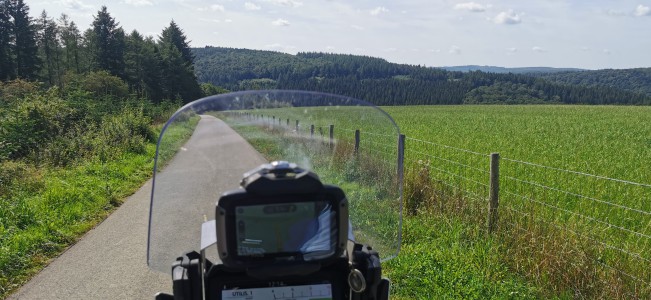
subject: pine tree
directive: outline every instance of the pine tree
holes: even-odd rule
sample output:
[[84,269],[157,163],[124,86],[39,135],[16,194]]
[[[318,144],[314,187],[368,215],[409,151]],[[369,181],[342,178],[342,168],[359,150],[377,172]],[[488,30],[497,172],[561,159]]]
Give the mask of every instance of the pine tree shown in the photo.
[[71,22],[66,14],[62,14],[59,20],[59,30],[62,44],[64,48],[64,70],[73,71],[77,73],[81,73],[80,62],[80,49],[81,37],[80,32],[73,20]]
[[94,59],[97,69],[106,70],[113,75],[124,78],[124,59],[125,37],[124,32],[117,22],[110,16],[105,5],[100,10],[92,23],[94,40],[92,44],[93,47]]
[[50,85],[61,83],[60,60],[60,47],[58,39],[58,28],[54,20],[48,17],[44,9],[38,21],[39,29],[39,43],[42,61],[44,62],[45,67],[44,71]]
[[125,65],[125,74],[130,87],[134,91],[139,95],[150,99],[158,103],[163,97],[163,93],[161,85],[161,73],[162,59],[152,38],[145,38],[135,30],[126,38]]
[[0,81],[15,78],[15,72],[14,74],[15,67],[13,61],[13,55],[11,47],[13,44],[13,38],[12,25],[9,12],[9,0],[0,0]]
[[202,96],[202,91],[197,81],[193,65],[193,58],[186,38],[182,30],[178,27],[174,21],[171,21],[170,26],[164,29],[161,35],[159,46],[163,59],[163,65],[164,69],[163,76],[163,81],[166,88],[166,95],[170,98],[174,99],[179,97],[187,102],[197,99]]
[[13,51],[15,59],[15,64],[16,76],[27,79],[36,79],[40,64],[38,56],[38,48],[36,42],[36,27],[28,14],[29,8],[22,0],[9,0],[9,13],[13,20],[14,47]]
[[174,45],[180,53],[185,62],[192,65],[194,59],[186,37],[183,32],[173,20],[170,23],[169,27],[163,29],[160,39],[161,43]]

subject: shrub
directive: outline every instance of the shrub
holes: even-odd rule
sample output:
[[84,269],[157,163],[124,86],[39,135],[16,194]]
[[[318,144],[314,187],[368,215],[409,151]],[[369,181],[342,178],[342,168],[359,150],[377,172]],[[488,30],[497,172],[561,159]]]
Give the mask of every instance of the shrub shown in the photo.
[[6,117],[0,120],[0,158],[4,160],[24,157],[33,152],[37,152],[41,149],[53,138],[62,134],[65,129],[73,122],[73,116],[74,110],[68,106],[67,102],[56,96],[54,92],[49,92],[44,94],[32,94],[26,97],[15,105],[7,110]]

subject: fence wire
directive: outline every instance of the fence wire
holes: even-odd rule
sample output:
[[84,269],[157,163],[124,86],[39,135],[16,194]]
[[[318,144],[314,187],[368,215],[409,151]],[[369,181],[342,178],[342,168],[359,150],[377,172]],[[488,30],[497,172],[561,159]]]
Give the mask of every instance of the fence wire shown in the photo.
[[[592,245],[590,249],[577,248],[572,250],[585,256],[597,253],[589,258],[593,265],[603,267],[627,279],[639,283],[643,292],[633,291],[632,296],[648,295],[651,288],[651,184],[641,183],[543,165],[502,156],[499,166],[499,200],[500,220],[498,224],[503,238],[509,239],[528,230],[538,230],[536,226],[555,229],[549,232],[543,231],[538,232],[552,240],[555,234],[568,239],[574,237]],[[472,220],[480,226],[486,226],[481,221],[487,215],[490,190],[490,155],[488,154],[408,137],[405,141],[405,170],[407,175],[405,185],[416,184],[427,184],[431,195],[420,199],[414,209],[439,207],[443,212],[446,201],[458,205],[463,199],[472,200],[470,212],[476,214]],[[334,124],[336,142],[355,145],[355,132],[359,132],[360,139],[357,145],[360,150],[367,151],[386,165],[396,164],[397,144],[395,136],[382,134]],[[567,253],[544,253],[545,256],[554,256],[578,268],[582,262],[573,260],[579,258]],[[317,124],[314,130],[314,136],[323,136],[324,141],[329,139],[329,124]],[[406,188],[405,202],[412,201],[414,197],[424,197],[421,190]],[[300,133],[310,135],[310,124],[301,122]],[[288,129],[293,130],[295,124],[291,121]]]

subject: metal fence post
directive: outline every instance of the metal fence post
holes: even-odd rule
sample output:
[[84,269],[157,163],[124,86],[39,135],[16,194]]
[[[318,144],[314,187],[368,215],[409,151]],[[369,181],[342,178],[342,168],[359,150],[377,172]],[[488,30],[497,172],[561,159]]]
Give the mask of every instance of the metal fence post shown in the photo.
[[500,157],[499,153],[491,153],[490,158],[490,194],[489,207],[488,230],[489,234],[494,232],[497,226],[498,218],[499,192],[499,163]]
[[298,134],[299,131],[299,120],[296,120],[296,122],[295,129]]

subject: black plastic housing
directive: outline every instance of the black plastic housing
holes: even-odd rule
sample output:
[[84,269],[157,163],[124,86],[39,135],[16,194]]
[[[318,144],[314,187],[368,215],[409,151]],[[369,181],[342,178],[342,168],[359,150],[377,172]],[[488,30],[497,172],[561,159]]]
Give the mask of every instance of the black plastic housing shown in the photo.
[[[301,193],[294,191],[287,193],[273,193],[269,196],[265,196],[242,189],[224,193],[217,203],[215,217],[217,229],[217,249],[222,263],[230,269],[239,270],[254,268],[258,270],[273,266],[277,267],[290,266],[298,271],[301,264],[310,265],[323,265],[340,256],[344,252],[348,238],[348,203],[343,191],[339,187],[328,185],[321,185],[316,190],[312,188]],[[299,254],[280,253],[257,256],[248,256],[238,255],[236,238],[237,226],[235,220],[237,207],[252,205],[267,205],[301,203],[315,201],[328,203],[335,217],[335,223],[331,235],[334,239],[331,243],[332,251],[325,257],[304,261]]]

